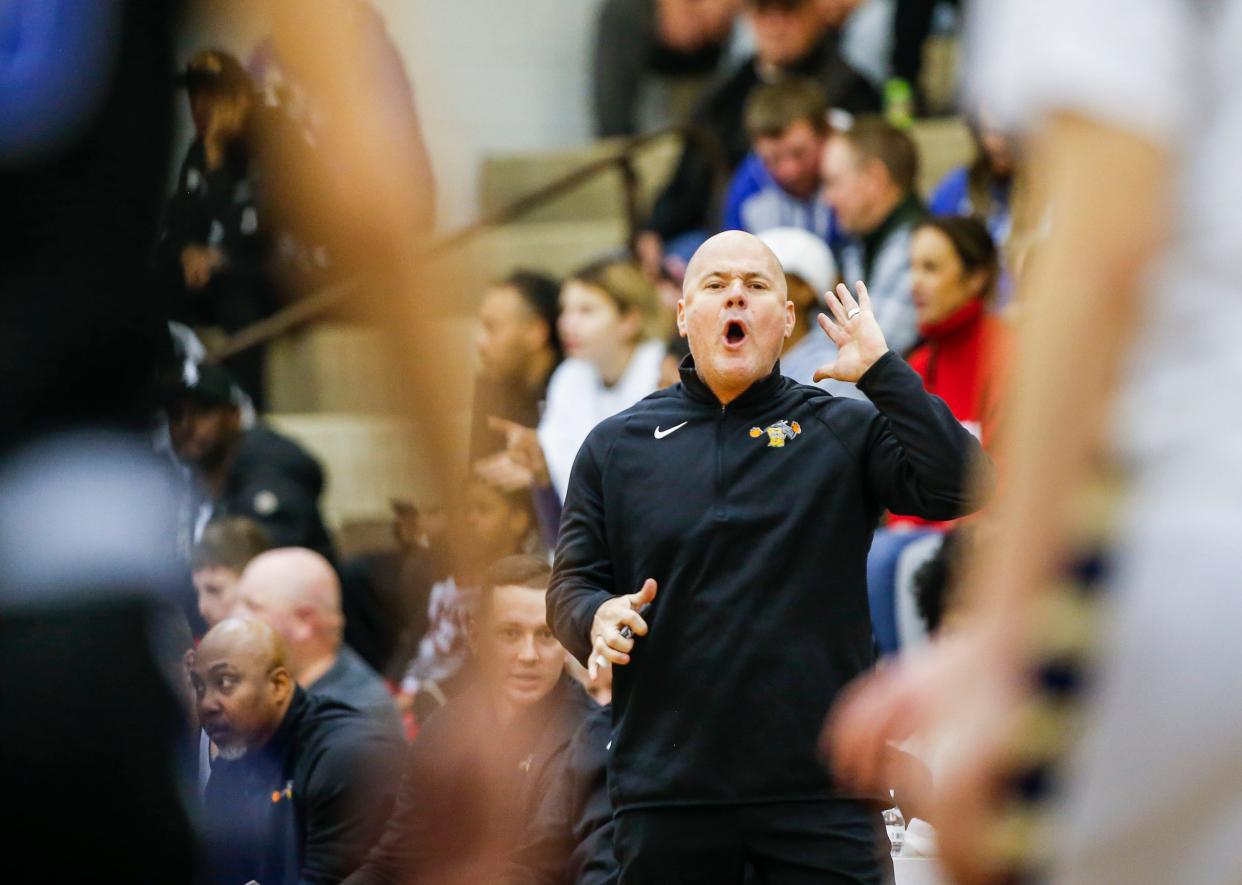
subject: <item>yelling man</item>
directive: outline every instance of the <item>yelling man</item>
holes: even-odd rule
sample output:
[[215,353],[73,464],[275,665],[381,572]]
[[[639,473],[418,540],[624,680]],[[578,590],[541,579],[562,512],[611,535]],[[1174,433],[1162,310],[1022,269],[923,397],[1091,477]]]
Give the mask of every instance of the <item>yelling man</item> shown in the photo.
[[747,863],[767,882],[879,882],[891,874],[886,839],[877,850],[880,815],[838,788],[815,754],[816,735],[839,689],[873,663],[864,567],[873,529],[885,508],[941,520],[961,516],[974,506],[966,488],[972,462],[985,460],[976,441],[886,343],[861,282],[857,302],[843,285],[826,297],[835,322],[821,316],[820,325],[837,346],[837,357],[816,375],[855,383],[871,402],[841,398],[782,377],[777,359],[797,320],[778,260],[759,239],[734,230],[709,239],[689,262],[677,322],[692,351],[681,367],[681,381],[596,426],[573,467],[548,601],[549,623],[564,645],[589,667],[614,666],[614,728],[609,773],[622,882],[740,882]]

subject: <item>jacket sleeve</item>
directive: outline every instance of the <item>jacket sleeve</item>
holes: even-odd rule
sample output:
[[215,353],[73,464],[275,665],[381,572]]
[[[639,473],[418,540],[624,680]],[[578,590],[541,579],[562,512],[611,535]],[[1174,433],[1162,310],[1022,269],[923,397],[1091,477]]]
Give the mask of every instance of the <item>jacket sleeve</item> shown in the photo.
[[326,749],[309,780],[305,805],[305,840],[299,880],[300,885],[328,885],[339,882],[360,863],[380,831],[392,805],[396,759],[391,756],[391,744],[369,728],[363,737],[348,741],[338,741]]
[[[943,400],[925,392],[921,377],[891,350],[866,372],[857,384],[878,410],[868,430],[864,457],[868,484],[879,502],[896,514],[911,515],[930,520],[950,520],[976,511],[982,502],[975,499],[980,487],[989,493],[994,481],[992,466],[975,437],[960,424]],[[977,471],[983,481],[976,486],[973,471]]]
[[345,879],[343,885],[394,885],[415,879],[420,866],[420,852],[427,839],[421,837],[426,829],[426,815],[434,813],[432,805],[422,794],[432,792],[424,788],[428,778],[427,767],[430,761],[416,742],[407,753],[405,771],[401,779],[391,814],[378,840],[366,856],[364,862]]
[[573,466],[559,532],[552,578],[547,595],[547,617],[549,626],[565,648],[585,665],[591,649],[589,633],[594,614],[600,605],[616,593],[607,535],[601,470],[599,464],[597,431],[593,431],[581,448]]
[[567,744],[557,752],[544,768],[532,794],[538,797],[534,810],[503,876],[504,885],[559,885],[566,880],[566,862],[575,845],[573,828],[574,784],[568,764],[571,746]]

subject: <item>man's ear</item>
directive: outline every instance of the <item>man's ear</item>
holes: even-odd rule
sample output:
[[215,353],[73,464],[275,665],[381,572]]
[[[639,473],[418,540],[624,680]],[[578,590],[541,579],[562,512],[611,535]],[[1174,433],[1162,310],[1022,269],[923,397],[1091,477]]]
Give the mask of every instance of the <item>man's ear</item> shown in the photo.
[[681,337],[687,337],[688,334],[686,324],[686,304],[684,296],[678,300],[676,307],[676,318],[678,331]]
[[785,302],[785,328],[784,337],[787,338],[791,337],[796,327],[798,320],[797,309],[793,301],[787,298]]
[[283,704],[293,693],[295,685],[294,681],[289,672],[283,665],[273,670],[270,677],[270,682],[273,699],[279,704]]
[[306,640],[315,634],[319,625],[319,612],[313,605],[299,604],[294,608],[294,622],[298,640]]

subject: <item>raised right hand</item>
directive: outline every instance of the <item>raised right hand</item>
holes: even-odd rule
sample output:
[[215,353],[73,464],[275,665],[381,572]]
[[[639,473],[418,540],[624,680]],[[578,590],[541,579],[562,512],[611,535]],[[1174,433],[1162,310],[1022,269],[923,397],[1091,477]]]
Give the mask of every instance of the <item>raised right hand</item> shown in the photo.
[[646,635],[649,627],[637,611],[656,597],[658,583],[653,579],[647,579],[637,593],[615,597],[605,602],[596,610],[590,632],[592,647],[588,668],[591,678],[595,679],[600,668],[611,664],[624,665],[629,663],[629,654],[635,640],[620,633],[623,626],[628,626],[635,637]]

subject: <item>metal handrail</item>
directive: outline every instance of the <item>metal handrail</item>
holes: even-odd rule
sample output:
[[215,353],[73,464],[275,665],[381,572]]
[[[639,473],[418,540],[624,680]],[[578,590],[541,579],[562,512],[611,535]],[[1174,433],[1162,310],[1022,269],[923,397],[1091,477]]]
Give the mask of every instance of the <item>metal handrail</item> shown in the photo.
[[[641,225],[638,198],[639,177],[634,165],[634,155],[656,141],[674,135],[704,151],[713,167],[721,167],[720,150],[697,130],[687,127],[670,127],[630,139],[616,152],[584,164],[535,189],[489,212],[470,224],[431,243],[422,254],[426,258],[433,258],[458,247],[493,229],[514,221],[534,210],[616,168],[620,171],[629,244],[632,251]],[[213,361],[222,361],[280,336],[323,315],[344,301],[357,288],[353,282],[341,282],[303,297],[267,317],[237,331],[213,348],[209,358]]]

